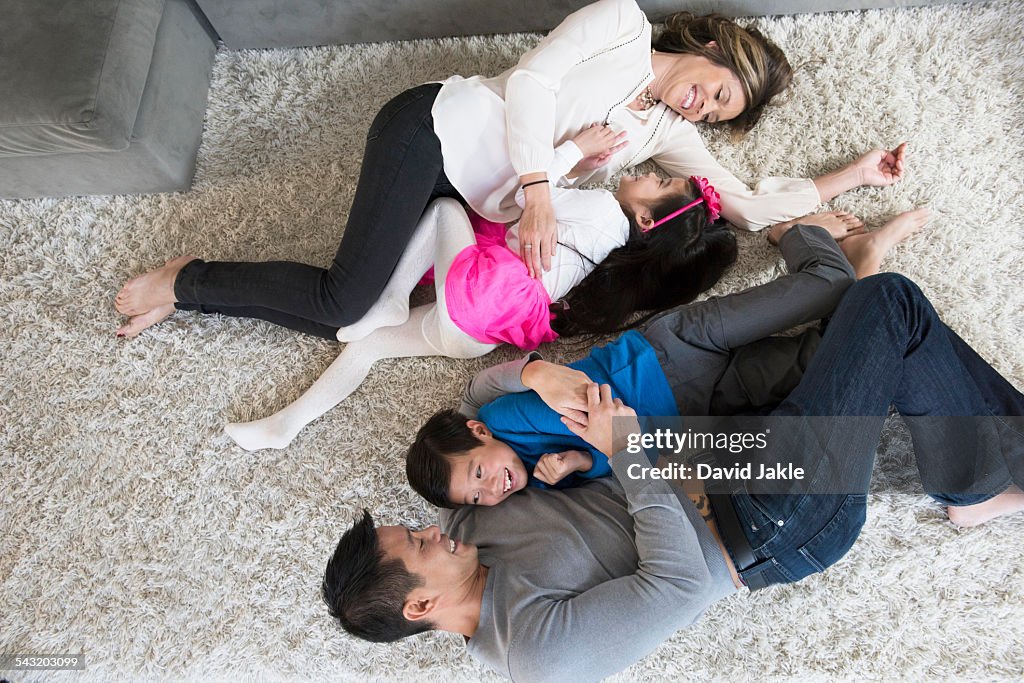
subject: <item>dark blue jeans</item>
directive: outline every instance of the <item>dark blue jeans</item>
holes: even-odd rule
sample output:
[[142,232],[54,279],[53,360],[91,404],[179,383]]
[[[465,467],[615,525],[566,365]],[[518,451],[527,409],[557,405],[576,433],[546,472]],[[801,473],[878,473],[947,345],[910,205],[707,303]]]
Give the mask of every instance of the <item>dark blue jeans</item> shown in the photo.
[[743,492],[732,494],[732,503],[758,563],[740,573],[750,588],[796,581],[838,561],[854,543],[865,520],[866,497],[881,429],[891,405],[904,417],[911,432],[918,467],[926,492],[948,506],[979,503],[1005,490],[1012,483],[1024,485],[1024,397],[942,322],[920,289],[904,276],[888,273],[864,279],[849,289],[828,325],[826,332],[798,387],[771,414],[794,426],[778,439],[772,439],[763,459],[767,462],[788,461],[804,468],[808,478],[790,492],[757,492],[748,481]]
[[432,107],[441,85],[428,83],[408,90],[393,98],[380,110],[369,130],[360,177],[343,237],[332,264],[326,269],[294,262],[207,262],[196,259],[185,266],[178,275],[174,287],[179,309],[257,318],[314,335],[334,340],[337,328],[357,322],[379,298],[428,204],[440,197],[462,198],[444,174],[440,142],[433,131]]

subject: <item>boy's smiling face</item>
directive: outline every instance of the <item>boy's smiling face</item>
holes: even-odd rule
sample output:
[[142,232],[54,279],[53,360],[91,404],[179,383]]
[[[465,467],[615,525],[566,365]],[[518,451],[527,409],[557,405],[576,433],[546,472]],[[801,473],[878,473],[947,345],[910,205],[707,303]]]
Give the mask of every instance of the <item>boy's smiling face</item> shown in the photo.
[[471,420],[466,424],[483,443],[468,452],[449,458],[451,473],[448,495],[449,500],[456,505],[479,505],[490,506],[500,503],[513,493],[526,487],[528,475],[524,464],[511,447],[496,438],[482,422]]

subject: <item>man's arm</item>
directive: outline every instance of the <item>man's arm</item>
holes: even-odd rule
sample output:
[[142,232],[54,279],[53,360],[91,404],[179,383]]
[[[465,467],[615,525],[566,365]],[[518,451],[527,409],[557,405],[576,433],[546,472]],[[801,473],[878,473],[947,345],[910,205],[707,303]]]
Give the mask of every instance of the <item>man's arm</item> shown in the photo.
[[679,308],[657,317],[644,328],[644,336],[654,343],[660,327],[670,335],[696,346],[726,352],[759,339],[826,316],[834,310],[848,287],[855,281],[854,271],[833,238],[821,226],[795,225],[780,238],[779,246],[790,273],[758,287]]
[[[642,658],[680,628],[690,625],[720,594],[701,547],[698,531],[707,529],[693,505],[681,503],[677,492],[665,481],[639,478],[639,473],[648,469],[651,463],[642,449],[628,449],[622,441],[628,431],[639,431],[634,412],[612,398],[607,384],[599,392],[595,384],[588,391],[589,429],[583,429],[596,447],[610,449],[622,446],[611,460],[613,471],[625,491],[628,510],[633,519],[638,565],[634,574],[602,583],[568,600],[553,600],[538,606],[529,621],[517,629],[509,653],[509,669],[514,680],[596,680],[614,674]],[[622,430],[616,445],[611,441],[611,420],[627,423],[631,428]]]

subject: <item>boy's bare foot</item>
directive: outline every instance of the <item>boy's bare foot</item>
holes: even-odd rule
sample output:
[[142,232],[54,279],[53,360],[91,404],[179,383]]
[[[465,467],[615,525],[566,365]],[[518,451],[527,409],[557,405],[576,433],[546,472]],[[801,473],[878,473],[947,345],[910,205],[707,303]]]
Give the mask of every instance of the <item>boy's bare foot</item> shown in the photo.
[[827,230],[836,241],[841,241],[851,236],[865,233],[864,223],[854,215],[843,211],[828,212],[808,215],[789,221],[777,224],[768,229],[768,238],[770,243],[777,245],[782,236],[795,225],[799,224],[820,226]]
[[131,317],[128,322],[117,330],[117,336],[131,338],[138,336],[144,330],[162,321],[174,313],[175,309],[174,304],[166,304],[139,315]]
[[129,280],[115,297],[115,308],[121,314],[131,316],[140,316],[160,307],[175,303],[174,284],[178,272],[189,262],[196,258],[193,256],[181,256],[166,262],[164,266]]
[[1012,484],[1005,491],[982,503],[968,506],[949,506],[946,511],[951,522],[960,527],[973,527],[996,518],[1016,512],[1024,511],[1024,491]]
[[842,241],[840,246],[855,270],[857,278],[861,279],[880,272],[882,260],[893,247],[921,229],[930,220],[930,211],[926,206],[902,213],[889,220],[883,227],[876,231],[860,235],[853,235]]

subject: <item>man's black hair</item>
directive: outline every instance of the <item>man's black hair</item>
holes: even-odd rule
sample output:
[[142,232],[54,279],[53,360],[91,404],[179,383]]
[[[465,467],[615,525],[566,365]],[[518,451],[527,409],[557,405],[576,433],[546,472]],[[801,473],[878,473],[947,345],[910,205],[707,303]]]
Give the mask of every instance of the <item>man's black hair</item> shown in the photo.
[[357,516],[352,527],[342,536],[333,555],[327,565],[321,589],[321,595],[331,614],[349,634],[374,642],[391,642],[432,629],[434,625],[425,620],[412,622],[406,619],[403,613],[405,600],[411,591],[422,583],[421,579],[407,570],[400,559],[386,559],[379,545],[373,520],[369,512],[364,509],[361,519]]

